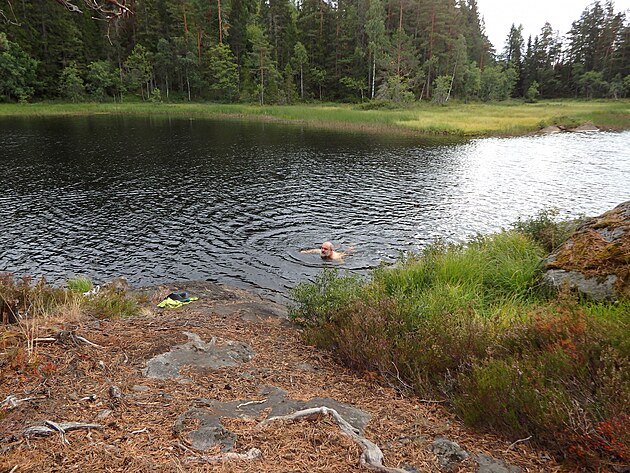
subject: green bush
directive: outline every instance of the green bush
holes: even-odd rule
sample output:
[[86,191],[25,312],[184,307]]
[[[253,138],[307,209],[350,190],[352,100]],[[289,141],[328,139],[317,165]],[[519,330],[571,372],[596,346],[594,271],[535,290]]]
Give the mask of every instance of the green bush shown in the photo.
[[83,294],[91,290],[94,286],[92,281],[88,278],[84,276],[78,276],[68,280],[66,283],[68,290],[75,293],[79,293]]
[[582,219],[570,222],[557,222],[556,218],[559,212],[558,209],[544,209],[539,211],[537,215],[526,219],[519,219],[511,226],[516,230],[527,235],[544,248],[548,252],[552,251],[568,239]]
[[608,305],[579,301],[566,294],[552,296],[537,289],[541,263],[545,251],[530,235],[543,233],[542,241],[557,241],[557,234],[549,240],[548,229],[554,225],[546,213],[538,219],[522,223],[522,228],[485,237],[477,237],[465,245],[436,244],[426,249],[422,255],[407,254],[393,267],[380,267],[365,281],[328,271],[309,283],[299,285],[293,293],[296,305],[292,310],[295,319],[301,322],[308,341],[332,351],[346,364],[357,369],[375,371],[422,396],[434,396],[448,400],[460,417],[470,424],[500,432],[512,438],[532,437],[535,441],[584,464],[623,462],[629,450],[624,448],[624,420],[630,417],[630,300]]

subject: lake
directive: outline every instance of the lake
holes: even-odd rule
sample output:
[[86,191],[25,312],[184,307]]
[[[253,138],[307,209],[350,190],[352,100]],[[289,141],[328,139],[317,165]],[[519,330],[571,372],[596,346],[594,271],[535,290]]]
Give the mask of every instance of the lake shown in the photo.
[[[458,241],[508,227],[518,218],[532,216],[543,209],[558,208],[562,218],[596,215],[630,198],[630,132],[574,134],[466,140],[375,136],[314,130],[272,124],[173,118],[92,116],[67,118],[0,118],[0,207],[3,219],[0,235],[0,271],[21,275],[44,276],[56,285],[75,275],[85,275],[99,283],[123,274],[135,286],[186,280],[208,280],[250,289],[277,300],[286,300],[288,289],[315,276],[325,265],[365,274],[369,268],[394,262],[401,252],[418,251],[435,240]],[[323,263],[317,254],[302,254],[301,249],[318,247],[326,239],[341,247],[354,246],[354,255],[339,263]]]

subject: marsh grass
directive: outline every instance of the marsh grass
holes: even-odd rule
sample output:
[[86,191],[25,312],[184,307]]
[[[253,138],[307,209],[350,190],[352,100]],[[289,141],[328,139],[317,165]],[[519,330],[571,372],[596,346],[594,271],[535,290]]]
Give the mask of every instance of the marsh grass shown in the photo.
[[163,103],[158,107],[150,103],[126,103],[104,104],[93,103],[73,104],[62,103],[6,104],[0,106],[0,116],[51,116],[105,114],[120,115],[182,116],[189,117],[266,121],[325,129],[405,134],[409,135],[430,134],[466,136],[515,135],[533,132],[548,125],[564,125],[569,127],[588,122],[607,128],[620,129],[630,129],[630,100],[608,101],[542,101],[531,105],[522,102],[480,103],[467,104],[452,102],[445,106],[436,106],[424,102],[401,108],[374,109],[348,104],[305,104],[281,106],[261,106],[246,104],[178,103]]
[[[551,294],[539,287],[541,260],[546,253],[540,242],[549,241],[547,231],[557,224],[552,220],[538,216],[531,221],[520,221],[521,231],[513,230],[474,239],[464,245],[435,244],[420,255],[405,255],[394,267],[380,267],[365,280],[328,270],[312,283],[300,284],[293,293],[295,303],[290,312],[293,319],[303,323],[305,340],[333,351],[345,364],[360,370],[374,371],[423,397],[431,396],[447,400],[458,415],[470,424],[504,434],[514,439],[528,437],[584,464],[624,462],[623,429],[618,428],[630,414],[630,341],[630,300],[614,304],[595,304],[577,300],[572,294]],[[538,242],[531,235],[539,235],[542,228],[543,238]]]

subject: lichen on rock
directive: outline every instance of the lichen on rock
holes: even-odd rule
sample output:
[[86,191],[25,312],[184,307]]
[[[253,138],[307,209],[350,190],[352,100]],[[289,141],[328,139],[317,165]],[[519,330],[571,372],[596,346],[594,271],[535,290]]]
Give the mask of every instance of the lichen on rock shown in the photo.
[[571,237],[551,254],[545,261],[544,282],[557,289],[565,287],[576,290],[588,298],[598,301],[609,300],[613,301],[625,297],[630,297],[630,200],[597,217],[589,219],[579,226]]

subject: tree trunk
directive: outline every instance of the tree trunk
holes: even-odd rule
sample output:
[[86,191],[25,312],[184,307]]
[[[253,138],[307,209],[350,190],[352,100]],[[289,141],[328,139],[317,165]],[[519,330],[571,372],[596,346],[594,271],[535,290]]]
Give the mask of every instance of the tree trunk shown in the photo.
[[304,99],[303,80],[303,66],[304,65],[300,64],[300,83],[301,97],[302,101]]
[[376,60],[376,56],[374,55],[373,59],[372,78],[371,97],[373,99],[374,99],[375,93],[375,70]]
[[221,6],[221,0],[217,0],[218,10],[218,17],[219,37],[219,44],[222,44],[222,25]]

